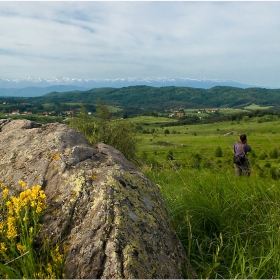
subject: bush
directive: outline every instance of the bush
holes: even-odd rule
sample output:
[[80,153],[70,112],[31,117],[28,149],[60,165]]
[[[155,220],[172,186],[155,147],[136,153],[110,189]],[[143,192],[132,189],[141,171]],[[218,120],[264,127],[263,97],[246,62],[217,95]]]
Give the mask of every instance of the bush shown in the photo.
[[136,138],[135,132],[134,134],[133,131],[133,127],[131,123],[127,120],[119,120],[111,122],[110,126],[111,128],[111,132],[107,139],[107,144],[117,149],[123,153],[127,159],[132,160],[136,159],[137,145],[140,140]]
[[85,107],[82,107],[81,113],[77,117],[71,118],[69,126],[75,129],[84,135],[92,145],[98,142],[102,142],[115,148],[122,152],[127,159],[132,160],[136,159],[136,155],[139,139],[136,138],[135,129],[129,121],[128,119],[122,119],[113,120],[109,111],[104,103],[99,99],[97,110],[97,119],[93,119],[88,113]]
[[223,154],[222,150],[220,146],[218,146],[215,151],[215,156],[218,157],[222,157],[223,155]]
[[169,129],[165,129],[164,134],[170,134],[170,133]]
[[201,155],[196,153],[197,154],[191,154],[190,158],[189,159],[189,165],[194,169],[200,169],[200,166],[202,159]]
[[83,105],[80,112],[76,117],[71,117],[69,120],[69,126],[74,129],[78,131],[84,135],[86,137],[90,144],[95,144],[97,140],[96,137],[96,131],[97,127],[92,116],[88,115],[88,111],[87,110]]
[[174,160],[173,152],[170,150],[167,152],[166,159],[167,160]]
[[264,166],[264,167],[269,168],[271,167],[271,163],[267,162],[266,162]]
[[275,159],[277,159],[279,154],[278,150],[275,148],[271,150],[270,149],[269,154],[270,158]]

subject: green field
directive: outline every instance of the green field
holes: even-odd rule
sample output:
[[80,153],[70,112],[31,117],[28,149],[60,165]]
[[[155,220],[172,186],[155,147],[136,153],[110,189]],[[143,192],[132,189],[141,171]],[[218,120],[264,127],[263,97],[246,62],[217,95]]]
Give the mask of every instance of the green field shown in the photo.
[[[264,152],[269,154],[270,150],[276,148],[280,147],[280,119],[276,118],[272,121],[260,122],[258,118],[245,122],[242,121],[207,124],[161,127],[160,124],[169,121],[167,118],[147,117],[137,117],[130,120],[134,123],[141,126],[142,130],[151,131],[155,131],[152,133],[139,135],[140,140],[139,151],[151,154],[156,154],[158,159],[163,160],[166,153],[170,150],[175,154],[174,158],[178,161],[182,161],[192,153],[200,153],[209,158],[215,159],[215,150],[219,145],[225,155],[232,154],[232,148],[235,141],[238,141],[238,138],[241,133],[246,133],[250,144],[254,152],[257,156]],[[277,162],[267,157],[267,160],[278,164]],[[165,133],[168,128],[169,134]]]
[[256,104],[252,103],[254,104],[252,104],[249,106],[244,107],[244,109],[249,110],[255,110],[260,109],[265,110],[270,108],[272,106],[260,106]]
[[[280,118],[266,116],[261,118],[253,118],[248,121],[225,122],[209,124],[161,128],[160,123],[168,120],[159,118],[135,118],[130,121],[142,126],[142,130],[155,129],[154,134],[139,134],[139,153],[146,163],[140,169],[155,182],[162,191],[174,230],[176,231],[186,251],[187,258],[197,274],[198,278],[217,279],[280,278],[279,258],[280,242],[279,232],[280,196]],[[246,133],[253,151],[249,155],[251,166],[251,177],[235,177],[233,165],[233,145],[241,133]],[[219,158],[214,154],[218,146],[221,147],[223,155]],[[172,150],[174,160],[167,160],[166,155]],[[193,278],[193,275],[187,274],[185,278]],[[164,133],[167,128],[171,134]]]

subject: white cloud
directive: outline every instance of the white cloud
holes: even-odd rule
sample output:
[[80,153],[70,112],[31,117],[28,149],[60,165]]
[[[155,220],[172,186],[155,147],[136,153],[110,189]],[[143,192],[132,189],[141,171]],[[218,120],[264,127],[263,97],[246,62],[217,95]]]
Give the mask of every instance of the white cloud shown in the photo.
[[0,2],[0,57],[1,65],[0,76],[12,77],[41,76],[46,77],[71,75],[72,77],[91,78],[97,77],[110,78],[133,76],[174,76],[178,77],[232,79],[247,83],[260,83],[280,86],[275,73],[280,65],[280,39],[279,35],[280,21],[278,14],[280,3],[276,2],[148,2],[81,2],[77,1],[63,2]]

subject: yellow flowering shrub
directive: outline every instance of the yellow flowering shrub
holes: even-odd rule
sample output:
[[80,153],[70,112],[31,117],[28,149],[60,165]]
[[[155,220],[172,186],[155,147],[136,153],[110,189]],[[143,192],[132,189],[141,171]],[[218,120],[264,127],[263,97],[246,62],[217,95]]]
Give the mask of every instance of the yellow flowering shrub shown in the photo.
[[13,217],[9,216],[8,218],[7,216],[7,226],[6,235],[8,239],[13,239],[18,236],[17,230],[16,227],[16,219]]
[[0,251],[1,253],[5,253],[7,250],[6,244],[3,242],[1,242],[0,245]]
[[8,191],[9,192],[7,188],[6,187],[3,191],[3,198],[6,199],[7,199],[8,195]]
[[49,250],[40,255],[40,251],[34,251],[33,244],[40,230],[39,220],[43,212],[46,208],[46,196],[40,185],[34,186],[30,189],[27,188],[27,184],[21,180],[17,182],[21,185],[23,191],[17,196],[9,196],[9,189],[5,187],[4,183],[0,182],[0,188],[2,188],[2,196],[0,200],[0,278],[14,278],[14,276],[25,278],[42,278],[46,279],[63,278],[64,254],[60,253],[59,245],[52,249],[48,246]]

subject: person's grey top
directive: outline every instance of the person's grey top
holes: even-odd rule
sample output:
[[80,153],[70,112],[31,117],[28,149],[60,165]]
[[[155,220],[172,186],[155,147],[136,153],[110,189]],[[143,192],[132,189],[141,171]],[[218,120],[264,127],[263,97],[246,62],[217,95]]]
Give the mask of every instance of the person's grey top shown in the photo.
[[251,149],[250,145],[246,145],[240,142],[236,142],[234,145],[234,152],[236,156],[243,157],[247,158],[246,153],[251,151]]

